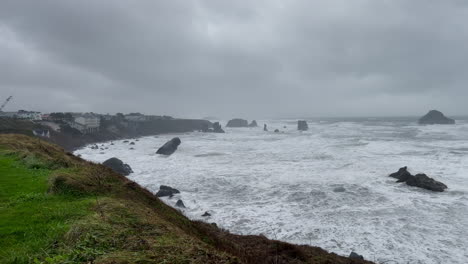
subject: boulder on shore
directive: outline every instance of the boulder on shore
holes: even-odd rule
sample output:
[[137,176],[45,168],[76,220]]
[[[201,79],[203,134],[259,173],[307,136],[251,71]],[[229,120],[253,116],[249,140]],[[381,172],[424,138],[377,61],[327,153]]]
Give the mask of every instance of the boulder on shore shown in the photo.
[[181,142],[180,138],[176,137],[167,142],[161,147],[158,149],[156,153],[159,154],[166,155],[170,155],[174,153],[177,149]]
[[304,120],[299,120],[298,123],[298,130],[303,131],[309,130],[308,129],[308,125],[306,121]]
[[452,119],[445,116],[442,112],[435,110],[431,110],[424,116],[419,119],[419,124],[426,124],[430,125],[435,124],[455,124],[455,120]]
[[364,257],[363,256],[358,254],[355,252],[351,252],[349,256],[350,259],[353,259],[364,260]]
[[237,119],[233,119],[229,121],[228,122],[226,126],[227,127],[248,127],[248,121],[243,119],[235,118]]
[[256,121],[257,120],[253,120],[249,125],[249,127],[257,127],[258,125]]
[[174,188],[168,186],[162,185],[161,185],[159,190],[156,194],[157,197],[164,197],[168,196],[171,197],[175,194],[180,193],[180,191]]
[[432,178],[429,177],[425,174],[418,174],[414,176],[410,173],[407,171],[407,167],[403,167],[398,170],[398,172],[393,173],[388,176],[398,179],[397,183],[398,182],[405,182],[407,185],[412,186],[418,187],[429,190],[438,192],[442,192],[446,189],[448,188],[444,183],[437,181]]
[[114,171],[125,176],[126,176],[133,172],[131,168],[128,164],[123,163],[123,161],[115,157],[114,157],[107,160],[102,163],[103,165],[110,168]]

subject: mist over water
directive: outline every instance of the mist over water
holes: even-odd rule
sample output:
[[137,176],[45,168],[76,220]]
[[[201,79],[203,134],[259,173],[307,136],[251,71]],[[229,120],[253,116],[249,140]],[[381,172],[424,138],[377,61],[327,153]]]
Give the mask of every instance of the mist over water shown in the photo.
[[[192,219],[202,219],[239,234],[263,234],[270,238],[291,242],[318,246],[342,255],[355,251],[370,260],[381,261],[393,260],[399,263],[468,263],[468,170],[468,120],[458,120],[456,125],[419,126],[411,119],[317,119],[309,120],[309,131],[297,132],[297,120],[258,120],[259,128],[226,128],[226,134],[204,133],[197,132],[184,134],[161,135],[142,138],[133,146],[118,140],[114,145],[103,143],[107,150],[81,149],[75,152],[92,161],[101,162],[111,157],[119,158],[132,167],[135,172],[128,177],[155,193],[162,184],[179,189],[182,194],[162,199],[173,207],[178,199],[182,199],[187,208],[182,211]],[[387,175],[407,165],[412,173],[422,172],[446,184],[449,188],[446,192],[436,193],[398,183]],[[155,155],[156,149],[174,136],[181,137],[182,143],[174,155],[167,157]],[[206,210],[213,216],[208,218],[200,217]],[[345,192],[334,192],[336,187],[345,187]],[[269,132],[263,132],[263,123],[268,124]],[[281,133],[273,133],[273,129],[279,129]]]

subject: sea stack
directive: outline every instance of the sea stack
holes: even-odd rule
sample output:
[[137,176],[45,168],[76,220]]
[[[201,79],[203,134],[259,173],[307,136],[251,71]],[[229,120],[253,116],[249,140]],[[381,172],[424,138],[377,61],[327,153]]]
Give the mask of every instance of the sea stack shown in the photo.
[[257,127],[258,125],[256,121],[257,120],[253,120],[249,125],[249,127]]
[[226,127],[248,127],[249,125],[247,120],[236,118],[231,120],[227,123]]
[[431,110],[424,116],[419,119],[419,124],[425,124],[429,125],[436,124],[455,124],[455,120],[452,119],[447,117],[441,112],[437,110]]
[[303,131],[309,130],[308,129],[308,125],[306,121],[304,120],[299,120],[298,123],[298,130]]
[[219,122],[215,122],[214,124],[213,122],[213,132],[216,133],[225,133],[225,132],[222,128]]
[[170,155],[174,153],[177,149],[181,142],[180,138],[176,137],[167,142],[161,147],[158,149],[156,153],[159,154],[166,155]]

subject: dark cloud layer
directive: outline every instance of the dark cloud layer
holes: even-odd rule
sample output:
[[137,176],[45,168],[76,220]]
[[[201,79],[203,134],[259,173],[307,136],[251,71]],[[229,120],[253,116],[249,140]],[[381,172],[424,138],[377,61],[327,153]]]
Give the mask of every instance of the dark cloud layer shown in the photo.
[[354,0],[301,1],[265,0],[254,1],[208,0],[169,0],[165,1],[87,0],[44,0],[38,1],[6,0],[0,2],[0,100],[11,94],[16,96],[9,109],[23,108],[50,111],[139,112],[192,117],[206,116],[283,117],[292,116],[419,115],[434,107],[451,114],[467,114],[468,81],[468,5],[466,1],[411,0]]

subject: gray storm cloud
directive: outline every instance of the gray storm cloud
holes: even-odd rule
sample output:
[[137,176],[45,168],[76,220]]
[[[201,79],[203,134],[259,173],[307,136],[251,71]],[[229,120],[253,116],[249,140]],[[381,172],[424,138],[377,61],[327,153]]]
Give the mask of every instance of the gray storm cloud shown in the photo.
[[39,1],[4,0],[0,4],[0,100],[12,94],[15,98],[9,108],[48,111],[138,112],[189,117],[213,116],[250,118],[304,116],[419,115],[435,107],[449,114],[468,114],[468,73],[468,5],[465,1],[407,0],[381,1],[370,0],[284,1],[175,0],[161,1],[86,0],[80,1],[47,0]]

